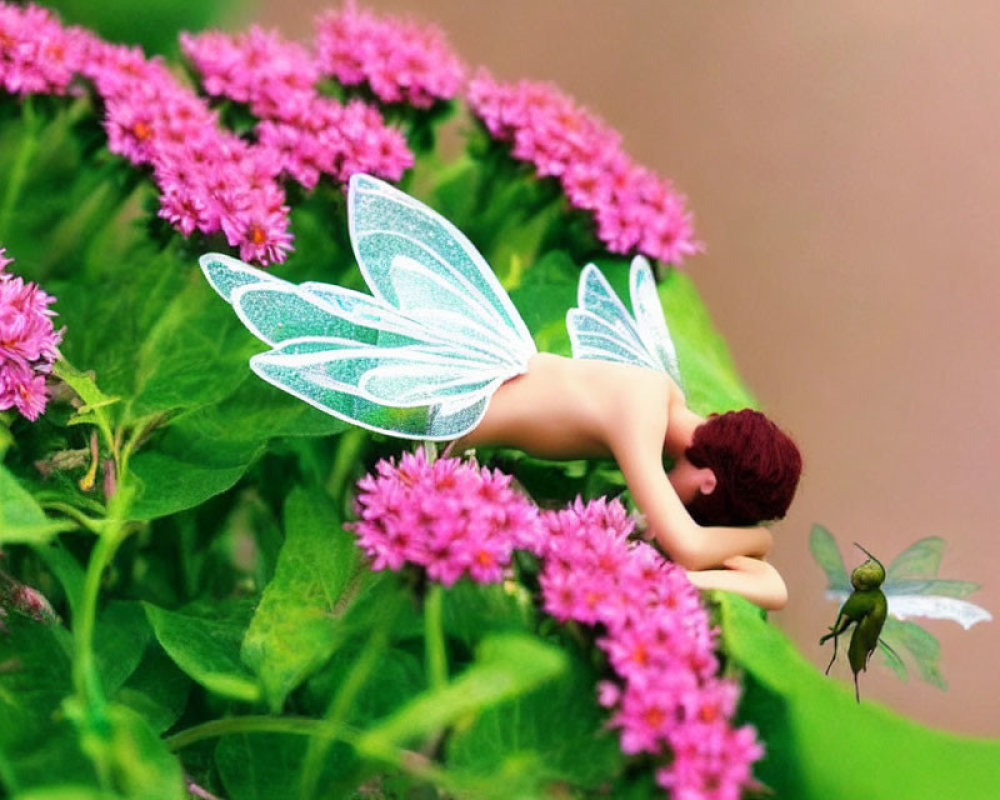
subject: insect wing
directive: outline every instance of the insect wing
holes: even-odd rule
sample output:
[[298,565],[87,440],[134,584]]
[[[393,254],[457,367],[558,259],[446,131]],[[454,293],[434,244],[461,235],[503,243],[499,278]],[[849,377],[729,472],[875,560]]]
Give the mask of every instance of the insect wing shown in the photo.
[[840,551],[832,534],[823,525],[815,524],[811,530],[809,544],[810,551],[814,559],[823,570],[827,578],[827,596],[842,603],[851,591],[851,584]]
[[664,312],[656,290],[656,283],[648,261],[643,256],[636,256],[632,262],[630,270],[630,297],[639,335],[647,352],[651,354],[660,365],[661,369],[669,374],[678,385],[682,385],[675,346],[666,323]]
[[920,618],[949,620],[957,623],[967,630],[977,623],[991,621],[993,616],[987,610],[976,604],[958,598],[938,595],[906,594],[895,594],[891,587],[886,593],[889,604],[889,613],[901,620]]
[[942,537],[926,537],[907,547],[888,567],[886,580],[883,589],[889,601],[889,613],[901,620],[920,618],[952,620],[967,629],[978,623],[992,620],[992,615],[985,609],[978,605],[962,599],[980,588],[978,584],[967,581],[936,578],[946,544]]

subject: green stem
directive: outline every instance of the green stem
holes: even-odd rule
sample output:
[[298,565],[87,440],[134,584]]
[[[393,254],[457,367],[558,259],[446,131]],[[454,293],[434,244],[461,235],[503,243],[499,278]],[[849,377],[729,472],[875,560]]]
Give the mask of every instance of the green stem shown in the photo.
[[28,168],[38,147],[38,140],[36,136],[37,120],[33,107],[30,94],[24,98],[22,106],[25,125],[25,131],[13,164],[11,172],[0,208],[0,241],[4,240],[12,211],[16,206],[28,173]]
[[[342,741],[356,748],[361,733],[353,728],[342,725],[333,725],[330,721],[296,717],[276,717],[257,715],[249,715],[215,720],[200,724],[167,738],[165,742],[169,749],[175,752],[203,740],[241,733],[274,733],[309,736]],[[447,791],[460,792],[469,787],[419,753],[392,746],[377,747],[371,746],[360,754],[376,760],[416,777],[433,783]]]
[[347,726],[331,724],[329,721],[298,717],[275,717],[263,715],[247,715],[214,720],[197,725],[166,738],[165,743],[172,752],[176,752],[200,741],[213,738],[242,733],[279,733],[301,735],[342,741],[353,744],[358,736],[358,731]]
[[[363,648],[329,705],[325,717],[326,723],[337,729],[344,728],[343,724],[355,700],[376,668],[380,657],[388,647],[391,629],[402,606],[399,594],[394,600],[390,600],[384,616],[366,641]],[[314,740],[310,743],[301,772],[300,798],[309,798],[315,796],[321,776],[322,766],[328,751],[328,741],[319,742]]]
[[435,582],[429,588],[424,600],[425,654],[425,660],[428,682],[431,689],[440,689],[446,686],[448,682],[447,656],[443,626],[443,587]]
[[95,534],[100,535],[105,528],[104,521],[89,517],[76,507],[68,503],[61,501],[53,501],[51,502],[41,502],[43,509],[59,512],[69,517],[78,523],[84,528]]
[[74,686],[81,704],[93,715],[102,716],[105,700],[95,665],[93,642],[100,586],[104,571],[111,562],[120,543],[124,538],[121,527],[113,531],[109,530],[98,541],[93,551],[86,571],[79,616],[73,621],[75,655],[73,669]]
[[355,428],[346,431],[341,435],[332,469],[326,483],[326,487],[331,496],[337,498],[341,497],[360,458],[361,453],[367,441],[367,437],[364,431]]

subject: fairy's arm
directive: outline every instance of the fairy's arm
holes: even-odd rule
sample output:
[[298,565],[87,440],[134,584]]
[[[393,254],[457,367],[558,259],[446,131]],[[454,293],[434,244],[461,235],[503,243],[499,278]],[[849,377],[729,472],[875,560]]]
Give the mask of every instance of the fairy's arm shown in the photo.
[[689,570],[705,570],[719,567],[729,558],[735,556],[764,557],[770,549],[772,540],[769,530],[761,527],[744,528],[702,527],[691,518],[670,482],[663,468],[658,444],[662,439],[663,424],[654,419],[642,420],[637,409],[633,409],[629,424],[619,425],[612,444],[612,450],[635,502],[644,515],[657,543],[675,562]]
[[765,560],[743,556],[734,556],[723,563],[724,569],[694,570],[687,573],[688,577],[697,588],[708,590],[717,589],[730,591],[740,595],[765,610],[780,610],[785,607],[788,599],[787,587],[777,570]]

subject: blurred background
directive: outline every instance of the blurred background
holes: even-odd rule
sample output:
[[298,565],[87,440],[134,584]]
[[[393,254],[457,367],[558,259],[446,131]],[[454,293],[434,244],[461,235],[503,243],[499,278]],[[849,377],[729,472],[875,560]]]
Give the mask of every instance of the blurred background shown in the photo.
[[[808,553],[809,530],[820,522],[836,536],[850,568],[863,560],[849,543],[859,541],[887,564],[913,541],[936,534],[949,541],[940,576],[973,580],[985,587],[970,599],[1000,613],[1000,497],[995,460],[1000,453],[1000,421],[993,406],[1000,393],[995,311],[1000,295],[1000,46],[1000,4],[982,0],[947,5],[916,0],[846,0],[836,4],[557,0],[498,0],[489,4],[445,0],[367,0],[366,7],[437,23],[466,62],[508,80],[525,77],[553,81],[622,132],[631,156],[675,181],[688,196],[706,252],[686,264],[761,406],[797,437],[807,461],[803,484],[788,518],[778,526],[774,561],[788,582],[792,600],[774,620],[820,668],[830,655],[816,643],[838,611],[823,595],[825,578]],[[1000,621],[965,630],[948,621],[926,623],[941,643],[946,692],[915,680],[903,684],[877,659],[862,680],[862,694],[924,723],[966,734],[1000,736],[1000,692],[996,692]],[[324,0],[226,2],[234,30],[256,21],[305,40]],[[843,662],[830,679],[849,681],[851,672]]]

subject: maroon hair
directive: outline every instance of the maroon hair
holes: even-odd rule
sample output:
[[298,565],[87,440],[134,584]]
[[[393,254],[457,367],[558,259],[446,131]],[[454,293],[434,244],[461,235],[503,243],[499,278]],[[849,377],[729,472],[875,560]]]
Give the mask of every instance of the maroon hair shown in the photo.
[[687,507],[693,519],[701,525],[747,526],[784,517],[795,493],[802,467],[802,459],[796,444],[762,413],[748,409],[711,416],[695,429],[692,442],[684,454],[694,467],[712,469],[718,483],[711,493],[698,495]]

